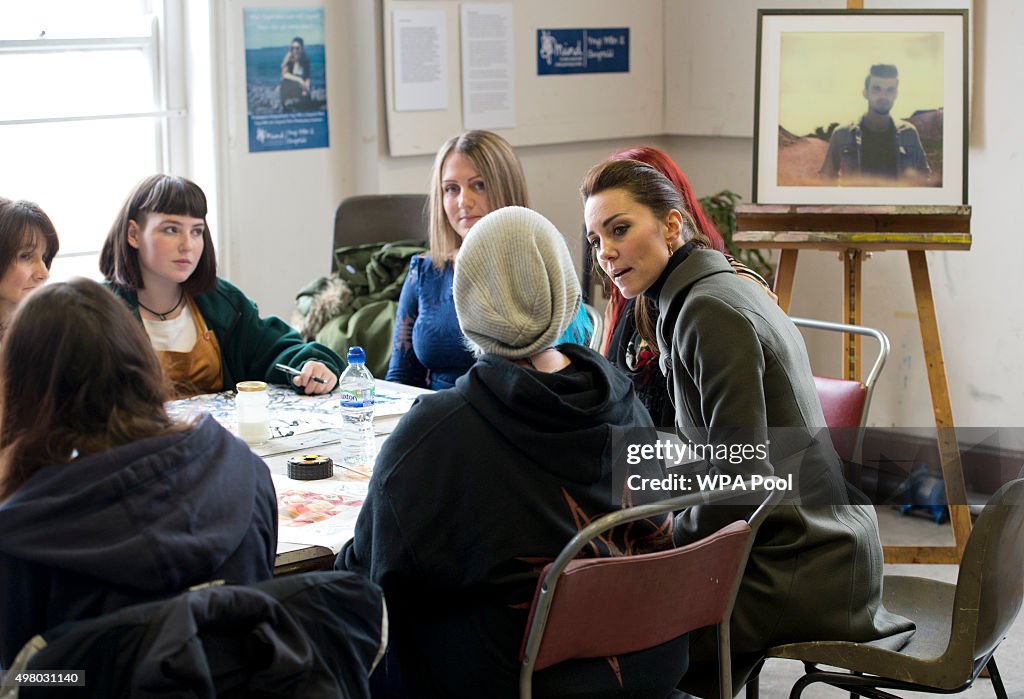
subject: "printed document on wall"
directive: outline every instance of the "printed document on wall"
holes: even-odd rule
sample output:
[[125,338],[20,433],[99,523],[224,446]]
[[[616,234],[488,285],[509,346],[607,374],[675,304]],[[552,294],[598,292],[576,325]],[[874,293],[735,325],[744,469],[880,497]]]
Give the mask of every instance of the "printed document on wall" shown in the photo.
[[448,65],[445,16],[444,10],[396,10],[392,13],[393,31],[394,111],[448,110]]
[[512,37],[513,3],[461,4],[463,115],[465,129],[513,128],[516,124],[515,113],[514,51]]

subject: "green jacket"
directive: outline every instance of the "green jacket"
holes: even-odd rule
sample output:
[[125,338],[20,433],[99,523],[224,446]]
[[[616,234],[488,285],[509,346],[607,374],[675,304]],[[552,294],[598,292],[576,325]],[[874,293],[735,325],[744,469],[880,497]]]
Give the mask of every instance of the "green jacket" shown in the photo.
[[[695,250],[667,275],[658,300],[660,314],[657,329],[662,365],[676,411],[676,430],[685,442],[719,445],[767,445],[767,460],[754,455],[734,460],[717,455],[707,464],[708,472],[744,476],[793,474],[795,490],[765,519],[754,544],[731,619],[731,642],[735,654],[754,653],[780,643],[819,640],[871,641],[888,637],[886,647],[901,647],[913,626],[910,621],[887,611],[881,603],[882,551],[873,507],[850,504],[839,461],[828,436],[804,344],[797,328],[761,288],[739,278],[723,255],[711,250]],[[675,521],[674,542],[681,546],[704,536],[744,513],[727,506],[697,506],[682,512]],[[691,661],[707,659],[715,646],[691,638]],[[742,669],[734,664],[734,676]]]
[[[298,369],[308,360],[320,361],[339,377],[345,364],[341,357],[328,347],[315,342],[303,342],[298,333],[276,316],[260,317],[257,305],[235,286],[219,277],[214,289],[193,298],[208,328],[213,331],[220,346],[225,390],[232,389],[237,382],[247,380],[260,380],[276,384],[291,385],[290,377],[274,367],[277,362]],[[108,284],[112,291],[124,301],[136,317],[140,319],[137,294],[134,290],[121,289]]]
[[[373,243],[337,248],[334,252],[337,270],[331,278],[342,281],[352,293],[351,298],[339,308],[336,315],[319,327],[304,326],[303,334],[341,353],[354,345],[362,346],[366,354],[368,367],[374,376],[383,377],[387,372],[392,351],[392,343],[397,304],[409,267],[410,258],[427,250],[420,242],[408,240],[385,243]],[[311,308],[321,294],[330,293],[327,277],[320,277],[298,292],[296,299],[296,305],[299,316],[308,317]]]

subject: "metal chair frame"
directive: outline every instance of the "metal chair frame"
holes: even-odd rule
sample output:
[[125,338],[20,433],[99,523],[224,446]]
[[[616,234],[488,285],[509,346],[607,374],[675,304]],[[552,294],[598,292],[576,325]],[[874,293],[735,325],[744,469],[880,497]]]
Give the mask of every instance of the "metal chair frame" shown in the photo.
[[[883,602],[889,610],[915,620],[918,628],[905,647],[895,651],[868,643],[820,641],[782,645],[768,650],[766,656],[803,661],[806,673],[793,686],[789,699],[798,699],[806,687],[821,682],[869,699],[900,699],[884,690],[892,689],[953,695],[969,688],[986,667],[998,699],[1009,699],[993,656],[1023,605],[1020,591],[1024,581],[1024,478],[1019,477],[1005,485],[990,498],[969,535],[956,585],[914,576],[885,576],[883,583]],[[756,685],[748,685],[747,698],[757,699]],[[849,671],[818,670],[818,664]]]
[[604,321],[603,314],[596,309],[595,307],[588,303],[584,303],[583,306],[593,326],[592,334],[588,346],[595,351],[600,351],[604,328]]
[[[687,494],[660,501],[619,510],[602,516],[580,531],[568,542],[553,562],[546,567],[538,581],[537,591],[527,628],[520,674],[520,699],[530,699],[532,695],[532,677],[541,647],[550,613],[558,601],[556,594],[559,581],[572,564],[586,564],[596,561],[625,561],[640,563],[665,555],[666,551],[607,559],[593,559],[575,560],[578,553],[593,540],[602,534],[622,524],[703,504],[716,503],[743,495],[750,495],[755,489],[749,488],[745,490],[723,490]],[[719,645],[719,666],[722,697],[732,697],[729,621],[746,562],[759,526],[785,493],[781,489],[765,490],[766,496],[746,521],[746,540],[734,574],[729,582],[730,589],[724,615],[717,625]],[[669,550],[684,555],[691,547],[709,541],[736,522],[688,546]],[[681,628],[672,630],[677,637],[694,629]],[[684,598],[679,598],[679,604],[685,604]],[[596,601],[596,606],[605,607]]]
[[[860,335],[874,338],[879,344],[878,352],[865,380],[861,383],[865,392],[863,405],[861,411],[858,429],[852,455],[852,461],[857,464],[861,463],[864,434],[873,393],[880,374],[885,365],[891,350],[890,342],[885,333],[880,330],[866,326],[848,324],[797,317],[790,318],[796,326],[803,328]],[[838,427],[833,424],[828,427]]]

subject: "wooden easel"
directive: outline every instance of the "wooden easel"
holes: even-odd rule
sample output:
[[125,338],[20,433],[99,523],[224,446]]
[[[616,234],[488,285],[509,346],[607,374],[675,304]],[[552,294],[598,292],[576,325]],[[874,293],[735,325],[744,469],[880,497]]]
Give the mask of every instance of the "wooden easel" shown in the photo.
[[[781,250],[774,289],[782,309],[789,313],[798,253],[802,249],[840,251],[844,266],[843,289],[844,323],[860,324],[861,265],[866,253],[873,250],[907,250],[926,362],[943,476],[949,507],[955,543],[952,547],[885,546],[884,550],[886,563],[959,563],[971,528],[959,450],[953,432],[953,418],[925,250],[966,250],[970,248],[970,206],[804,206],[748,204],[736,206],[737,231],[732,240],[741,248],[773,248]],[[859,337],[846,334],[843,349],[844,378],[859,380]]]

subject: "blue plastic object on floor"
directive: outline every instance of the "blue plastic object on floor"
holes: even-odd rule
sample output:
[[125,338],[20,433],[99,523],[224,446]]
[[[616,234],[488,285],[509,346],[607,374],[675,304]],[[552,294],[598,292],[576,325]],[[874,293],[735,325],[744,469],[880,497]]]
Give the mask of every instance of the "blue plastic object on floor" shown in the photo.
[[949,513],[946,503],[945,485],[943,479],[933,474],[927,464],[923,464],[911,472],[906,490],[908,502],[900,506],[900,512],[905,515],[914,514],[919,512],[931,518],[937,524],[942,524],[949,520]]

